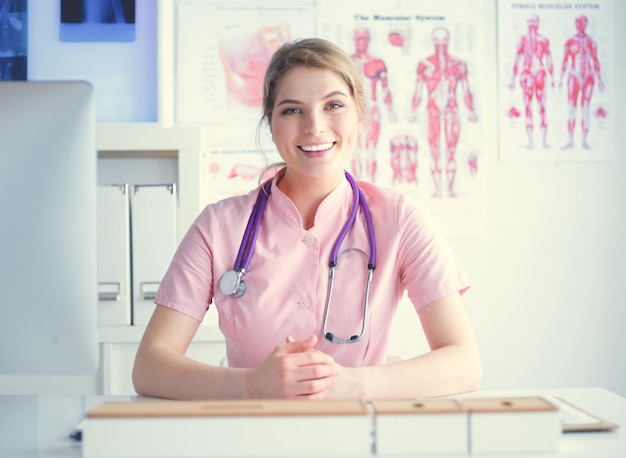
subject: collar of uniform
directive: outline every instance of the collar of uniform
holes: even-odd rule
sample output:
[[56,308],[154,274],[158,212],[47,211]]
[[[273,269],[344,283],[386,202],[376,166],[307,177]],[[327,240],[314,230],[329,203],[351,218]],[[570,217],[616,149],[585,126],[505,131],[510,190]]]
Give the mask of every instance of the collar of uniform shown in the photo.
[[[352,192],[349,183],[345,177],[340,182],[326,197],[319,206],[315,218],[315,225],[324,219],[335,214],[339,206],[346,205],[351,209],[352,199]],[[270,201],[267,203],[273,206],[274,210],[282,214],[290,220],[301,226],[302,222],[301,217],[297,209],[288,196],[281,191],[277,186],[277,184],[284,173],[281,169],[273,178]]]

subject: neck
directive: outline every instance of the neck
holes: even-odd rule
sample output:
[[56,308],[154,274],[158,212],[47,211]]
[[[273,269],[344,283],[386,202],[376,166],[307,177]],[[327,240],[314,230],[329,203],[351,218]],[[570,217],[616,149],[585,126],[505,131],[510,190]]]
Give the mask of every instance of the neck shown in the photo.
[[305,177],[292,172],[287,168],[284,174],[279,180],[277,185],[280,190],[288,196],[299,212],[305,229],[309,229],[313,227],[316,213],[318,208],[321,203],[340,182],[344,175],[342,171],[340,175],[329,177],[328,176],[319,178],[311,177]]

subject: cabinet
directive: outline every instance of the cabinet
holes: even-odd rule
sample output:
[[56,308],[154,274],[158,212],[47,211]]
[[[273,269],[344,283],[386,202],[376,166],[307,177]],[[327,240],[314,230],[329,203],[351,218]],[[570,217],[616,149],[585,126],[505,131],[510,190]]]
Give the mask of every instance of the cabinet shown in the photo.
[[[180,127],[168,128],[150,125],[118,124],[100,124],[97,130],[97,143],[99,162],[111,159],[115,161],[115,170],[103,178],[110,182],[119,181],[152,179],[157,180],[163,178],[175,181],[177,186],[176,228],[179,241],[205,205],[206,185],[204,178],[205,160],[204,151],[205,135],[202,129],[197,127]],[[99,330],[100,354],[100,370],[95,376],[94,387],[99,394],[123,395],[134,394],[131,375],[135,354],[145,328],[141,326],[101,326]],[[216,314],[210,312],[198,331],[187,353],[192,358],[211,364],[220,364],[225,355],[225,343],[217,324]],[[136,171],[124,166],[144,158],[154,171],[151,175],[142,164]],[[133,178],[133,173],[143,176]]]
[[176,176],[178,197],[177,220],[177,233],[182,237],[203,206],[206,193],[206,182],[202,179],[205,159],[203,150],[205,142],[205,133],[203,129],[198,127],[172,127],[168,128],[146,124],[99,124],[97,130],[97,144],[99,159],[113,158],[121,160],[137,158],[172,159],[176,161],[177,167],[177,172]]

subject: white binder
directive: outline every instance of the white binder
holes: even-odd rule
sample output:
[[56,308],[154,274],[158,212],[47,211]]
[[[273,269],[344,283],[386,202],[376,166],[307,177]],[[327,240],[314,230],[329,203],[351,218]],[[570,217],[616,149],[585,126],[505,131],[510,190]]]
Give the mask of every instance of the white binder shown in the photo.
[[118,326],[131,324],[130,269],[130,238],[128,185],[98,186],[98,293],[98,322],[100,326]]
[[131,195],[131,230],[133,294],[132,305],[132,324],[137,325],[145,325],[149,320],[154,309],[154,301],[158,287],[170,263],[176,247],[176,187],[174,183],[165,185],[133,185]]

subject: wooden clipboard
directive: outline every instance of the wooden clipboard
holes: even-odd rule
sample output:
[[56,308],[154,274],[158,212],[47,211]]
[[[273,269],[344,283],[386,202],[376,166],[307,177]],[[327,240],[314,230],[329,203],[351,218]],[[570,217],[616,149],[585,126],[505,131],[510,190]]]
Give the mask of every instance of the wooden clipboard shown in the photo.
[[563,408],[564,416],[562,426],[563,433],[572,432],[595,431],[610,431],[619,428],[619,425],[615,424],[588,412],[560,397],[556,396],[553,399]]
[[166,418],[181,417],[236,417],[245,416],[249,417],[293,416],[354,415],[365,416],[370,414],[364,403],[356,400],[322,400],[314,402],[306,400],[233,400],[211,401],[181,401],[160,400],[144,402],[104,402],[97,405],[87,413],[87,418],[139,418],[162,417]]

